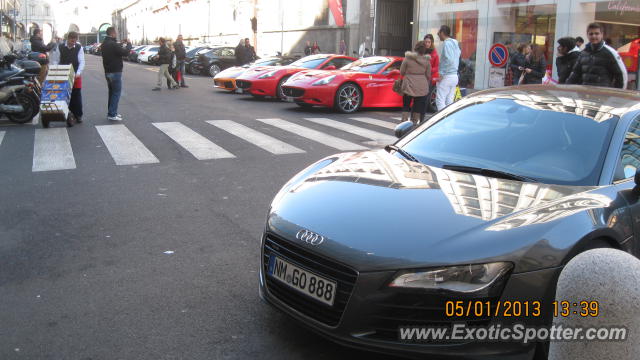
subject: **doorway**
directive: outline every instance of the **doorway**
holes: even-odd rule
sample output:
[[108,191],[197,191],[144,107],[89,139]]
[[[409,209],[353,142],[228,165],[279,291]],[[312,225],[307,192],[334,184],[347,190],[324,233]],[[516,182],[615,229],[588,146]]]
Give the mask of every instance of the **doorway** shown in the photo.
[[412,36],[413,26],[414,0],[378,0],[377,7],[377,40],[376,55],[381,55],[404,56],[405,51],[412,50]]

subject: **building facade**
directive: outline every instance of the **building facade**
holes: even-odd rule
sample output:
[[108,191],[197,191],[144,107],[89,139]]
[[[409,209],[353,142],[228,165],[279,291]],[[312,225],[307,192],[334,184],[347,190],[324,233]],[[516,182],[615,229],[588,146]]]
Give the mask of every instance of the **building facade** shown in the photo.
[[42,30],[43,39],[46,43],[50,41],[54,35],[55,25],[55,17],[53,11],[52,1],[44,0],[22,0],[18,18],[18,20],[25,32],[18,35],[27,40],[36,28]]
[[15,21],[19,15],[20,9],[22,4],[22,0],[0,0],[0,32],[3,34],[9,35],[10,38],[15,39],[22,37],[18,34],[24,33],[24,29],[19,23]]

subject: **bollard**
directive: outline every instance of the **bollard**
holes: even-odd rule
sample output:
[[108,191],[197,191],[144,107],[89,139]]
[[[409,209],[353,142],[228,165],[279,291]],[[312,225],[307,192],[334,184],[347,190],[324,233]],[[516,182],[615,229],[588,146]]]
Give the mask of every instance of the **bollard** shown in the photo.
[[[613,249],[593,249],[578,255],[567,264],[559,277],[556,294],[556,301],[568,301],[571,305],[571,312],[566,318],[559,315],[554,318],[553,325],[565,327],[595,328],[608,327],[626,327],[628,336],[625,341],[580,340],[569,342],[564,341],[558,342],[550,341],[549,360],[566,360],[570,359],[591,360],[611,359],[620,360],[638,359],[640,352],[640,275],[640,260],[625,252]],[[581,317],[579,307],[573,307],[574,302],[579,305],[581,301],[598,301],[598,316]],[[572,312],[578,310],[577,315]]]

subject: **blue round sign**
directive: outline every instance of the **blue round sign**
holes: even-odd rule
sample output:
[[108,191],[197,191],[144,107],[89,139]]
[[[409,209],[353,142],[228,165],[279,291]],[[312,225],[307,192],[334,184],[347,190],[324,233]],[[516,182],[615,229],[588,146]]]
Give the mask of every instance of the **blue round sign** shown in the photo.
[[492,65],[496,67],[502,67],[506,65],[509,56],[507,48],[503,44],[494,44],[491,48],[489,52],[489,60]]

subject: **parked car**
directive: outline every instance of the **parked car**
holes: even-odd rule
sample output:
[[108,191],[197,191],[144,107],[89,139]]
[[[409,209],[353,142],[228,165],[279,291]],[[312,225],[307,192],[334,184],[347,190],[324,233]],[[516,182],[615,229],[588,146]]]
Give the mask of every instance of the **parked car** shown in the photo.
[[193,74],[197,74],[208,75],[213,77],[221,71],[234,65],[236,61],[235,56],[235,49],[232,47],[216,47],[218,48],[213,48],[206,52],[199,53],[190,64],[189,67]]
[[312,70],[300,72],[290,77],[282,86],[283,92],[287,99],[295,102],[302,107],[319,106],[334,108],[339,112],[348,113],[356,112],[362,107],[401,107],[403,103],[403,98],[392,90],[394,81],[400,78],[400,67],[404,58],[392,56],[376,56],[363,58],[346,65],[338,70]]
[[138,53],[137,62],[140,63],[150,63],[150,57],[157,54],[159,50],[160,47],[157,45],[147,45]]
[[137,60],[139,53],[146,45],[139,45],[141,46],[137,46],[130,50],[130,52],[127,58],[129,62],[130,61],[133,62],[137,62]]
[[634,75],[630,75],[630,80],[628,86],[629,89],[637,89],[636,85],[638,80],[634,77],[638,70],[638,59],[640,48],[640,39],[636,39],[628,43],[617,49],[626,67],[628,72]]
[[[626,90],[585,86],[528,85],[480,91],[455,102],[413,130],[398,129],[399,141],[383,149],[332,155],[314,163],[289,180],[276,195],[269,208],[261,244],[259,290],[262,299],[328,339],[357,348],[418,358],[477,359],[547,359],[545,342],[439,340],[409,341],[400,337],[400,328],[449,329],[458,324],[489,331],[490,326],[504,329],[519,324],[548,330],[554,315],[553,303],[558,276],[567,262],[580,253],[596,248],[614,248],[640,256],[640,154],[640,93]],[[568,304],[577,315],[580,306]],[[590,278],[589,269],[584,269],[585,280]],[[518,315],[512,315],[515,302]]]
[[229,91],[242,90],[237,88],[235,82],[236,78],[242,74],[247,70],[251,68],[256,68],[262,66],[281,66],[288,65],[298,59],[297,57],[279,56],[270,57],[259,59],[250,64],[248,64],[241,66],[234,66],[220,72],[214,76],[214,87],[217,88]]
[[318,54],[308,56],[300,59],[287,66],[270,66],[260,67],[248,70],[236,79],[237,86],[255,97],[262,97],[267,96],[276,97],[283,100],[287,97],[282,91],[282,84],[288,80],[292,75],[305,70],[314,69],[318,69],[333,70],[344,66],[356,60],[356,58],[341,55],[329,54]]
[[187,73],[192,74],[196,74],[196,72],[195,65],[192,66],[192,64],[196,58],[199,54],[204,53],[210,50],[211,48],[207,46],[197,46],[187,51],[186,52],[185,65]]

